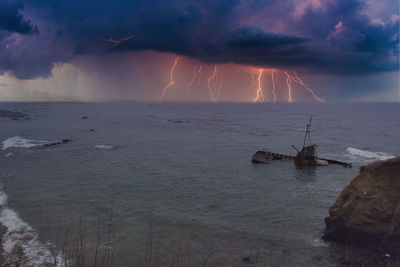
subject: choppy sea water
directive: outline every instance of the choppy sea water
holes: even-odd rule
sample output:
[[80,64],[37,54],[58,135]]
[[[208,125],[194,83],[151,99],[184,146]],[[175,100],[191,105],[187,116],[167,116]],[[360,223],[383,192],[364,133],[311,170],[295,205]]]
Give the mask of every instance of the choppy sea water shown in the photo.
[[[187,257],[194,263],[200,263],[206,259],[208,264],[237,265],[246,264],[241,258],[258,256],[271,265],[336,265],[345,255],[361,253],[358,249],[322,241],[321,236],[328,210],[342,190],[358,173],[359,167],[373,161],[386,159],[399,154],[400,136],[400,104],[206,104],[72,103],[1,103],[0,109],[23,112],[30,115],[30,120],[13,120],[1,117],[0,182],[2,186],[0,193],[0,221],[7,229],[2,241],[6,253],[12,254],[14,246],[21,247],[26,256],[26,262],[36,266],[53,260],[47,245],[61,236],[54,235],[68,228],[72,221],[82,221],[85,227],[85,243],[93,244],[99,229],[105,229],[112,211],[114,265],[119,266],[130,266],[141,261],[146,253],[150,237],[154,255],[161,265]],[[312,141],[317,144],[319,157],[337,159],[353,163],[353,169],[332,165],[325,167],[297,169],[292,162],[283,161],[259,165],[251,164],[250,157],[257,150],[265,149],[279,153],[295,154],[290,144],[300,147],[303,141],[305,126],[310,115],[313,115]],[[70,138],[68,143],[39,149],[43,144]]]

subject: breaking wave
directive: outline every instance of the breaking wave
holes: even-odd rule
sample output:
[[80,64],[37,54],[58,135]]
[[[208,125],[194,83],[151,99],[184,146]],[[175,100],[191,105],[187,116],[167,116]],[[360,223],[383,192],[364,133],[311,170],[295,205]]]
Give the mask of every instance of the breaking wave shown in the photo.
[[47,144],[52,143],[52,141],[36,140],[26,139],[19,136],[15,136],[7,139],[2,142],[2,150],[5,150],[11,148],[24,148],[39,147]]
[[50,252],[48,248],[39,241],[39,237],[37,231],[33,229],[30,225],[20,219],[16,213],[11,209],[7,205],[8,196],[2,191],[0,186],[0,222],[4,227],[5,234],[0,238],[3,246],[3,255],[7,263],[11,266],[25,266],[29,267],[38,266],[54,266],[55,258],[57,263],[55,266],[63,266],[62,256],[60,252],[55,256]]
[[392,158],[396,157],[395,156],[382,152],[372,152],[367,150],[363,150],[350,147],[346,149],[346,152],[352,156],[353,158],[357,157],[361,157],[364,161],[385,160]]
[[308,243],[312,246],[315,247],[329,247],[329,243],[325,241],[320,237],[314,237],[316,238],[311,238]]

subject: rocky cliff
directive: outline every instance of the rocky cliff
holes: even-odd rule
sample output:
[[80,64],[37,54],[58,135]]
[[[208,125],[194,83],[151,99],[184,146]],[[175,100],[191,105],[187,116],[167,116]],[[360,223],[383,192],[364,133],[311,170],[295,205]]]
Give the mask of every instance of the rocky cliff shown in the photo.
[[363,243],[382,242],[386,244],[400,244],[400,157],[384,161],[376,162],[360,168],[360,172],[342,192],[329,211],[329,217],[325,218],[326,228],[324,232],[324,238],[329,240],[353,243]]

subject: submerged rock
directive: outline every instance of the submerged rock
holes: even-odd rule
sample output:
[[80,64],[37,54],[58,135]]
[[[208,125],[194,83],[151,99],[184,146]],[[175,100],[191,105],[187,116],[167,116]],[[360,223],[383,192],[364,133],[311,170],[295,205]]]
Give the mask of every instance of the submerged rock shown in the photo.
[[183,121],[178,119],[168,119],[168,122],[179,123],[183,123]]
[[53,146],[66,143],[73,141],[69,139],[63,139],[60,141],[52,141],[47,143],[40,146],[37,147],[39,148],[44,148]]
[[324,232],[324,239],[348,243],[371,244],[378,242],[386,244],[388,248],[395,248],[395,246],[400,244],[400,157],[396,157],[385,161],[376,162],[360,168],[360,173],[341,193],[329,211],[329,217],[325,217],[326,228]]
[[0,118],[11,118],[13,120],[19,120],[25,118],[27,118],[28,115],[20,112],[9,111],[5,110],[0,110]]

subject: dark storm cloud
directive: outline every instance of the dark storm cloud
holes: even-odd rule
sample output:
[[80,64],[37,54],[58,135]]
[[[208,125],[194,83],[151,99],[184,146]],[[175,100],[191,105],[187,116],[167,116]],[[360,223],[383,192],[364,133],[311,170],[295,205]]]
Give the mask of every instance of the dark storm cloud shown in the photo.
[[20,12],[23,8],[22,2],[18,1],[14,1],[2,0],[0,3],[0,30],[2,30],[10,32],[14,32],[22,34],[36,33],[38,32],[37,27],[33,26],[29,20],[24,19]]
[[273,34],[257,29],[247,27],[236,32],[224,48],[225,53],[230,54],[231,60],[241,63],[272,67],[279,67],[283,68],[288,67],[305,67],[309,68],[314,72],[318,72],[333,73],[343,75],[349,75],[393,70],[398,69],[398,50],[395,48],[398,43],[398,38],[393,38],[398,23],[387,26],[368,26],[359,31],[353,28],[340,32],[333,36],[326,36],[322,39],[310,38],[300,38],[296,36],[287,36],[279,34]]
[[232,35],[229,45],[240,48],[251,48],[260,47],[265,49],[277,47],[281,46],[294,45],[306,42],[306,38],[301,38],[294,36],[288,36],[280,34],[269,33],[264,31],[261,27],[247,26],[239,29],[235,31]]
[[28,51],[21,51],[21,49],[25,44],[12,46],[11,48],[9,44],[17,41],[16,34],[30,38],[35,35],[39,34],[37,26],[32,24],[32,22],[24,17],[21,13],[24,8],[22,1],[14,1],[2,0],[0,3],[0,75],[2,71],[7,71],[11,70],[15,76],[25,78],[37,76],[42,76],[51,70],[53,63],[48,64],[46,69],[35,67],[37,68],[32,68],[32,66],[42,64],[38,58],[32,61],[33,65],[31,65],[27,69],[27,64],[35,53],[33,44],[29,47]]
[[[223,0],[219,1],[207,0],[157,0],[153,1],[101,0],[96,1],[88,0],[31,0],[24,3],[29,9],[29,15],[42,21],[43,27],[49,27],[49,31],[54,33],[62,31],[62,36],[51,34],[44,35],[48,43],[56,43],[57,49],[49,49],[42,54],[46,63],[34,62],[40,58],[31,55],[31,64],[45,66],[29,72],[28,67],[21,77],[30,77],[49,74],[51,63],[69,60],[76,54],[150,50],[175,53],[211,63],[222,63],[231,62],[270,67],[292,68],[301,67],[314,71],[341,74],[357,74],[394,70],[398,69],[399,21],[395,19],[384,23],[373,23],[369,17],[363,13],[364,7],[361,1],[336,0],[324,2],[325,8],[315,8],[310,4],[305,6],[304,13],[299,17],[292,16],[299,1],[289,0],[280,1],[270,0]],[[32,24],[19,13],[22,5],[17,2],[4,2],[10,7],[7,16],[19,18],[20,26],[10,23],[7,29],[22,33],[34,31]],[[0,69],[16,72],[24,62],[20,62],[21,57],[11,57],[7,66],[0,62]],[[129,35],[136,36],[117,45],[104,41],[109,38],[117,39]],[[26,49],[24,54],[35,53],[33,49]],[[37,46],[38,39],[28,41],[34,42],[33,47]],[[281,30],[273,29],[277,25],[282,25]],[[5,51],[0,48],[0,58]],[[41,35],[46,31],[39,27]],[[62,40],[65,45],[58,45]]]
[[355,0],[350,3],[343,1],[330,2],[325,12],[315,11],[311,8],[307,8],[301,20],[288,19],[284,21],[298,34],[279,34],[268,32],[265,28],[255,25],[239,26],[236,21],[242,19],[235,11],[236,6],[231,6],[230,11],[217,16],[202,6],[196,6],[193,13],[177,10],[174,16],[168,16],[167,24],[163,26],[162,21],[166,16],[161,16],[157,13],[147,14],[142,22],[136,38],[117,46],[112,50],[140,50],[151,49],[172,52],[189,56],[208,62],[215,63],[231,62],[261,66],[288,68],[305,67],[315,72],[321,72],[350,75],[394,70],[398,69],[398,47],[399,37],[397,33],[399,21],[389,22],[383,25],[373,24],[367,16],[360,13],[363,6]]
[[[329,38],[329,45],[340,48],[349,52],[359,52],[380,53],[391,52],[398,53],[398,49],[399,37],[398,33],[399,29],[399,20],[383,24],[373,23],[367,15],[362,13],[364,5],[361,1],[351,1],[342,0],[338,1],[328,2],[325,12],[321,13],[308,8],[300,23],[301,29],[298,27],[299,31],[305,34],[310,35],[319,39],[325,39]],[[343,31],[330,37],[332,31],[340,21]]]
[[26,18],[33,15],[26,12],[26,6],[22,1],[4,0],[0,0],[0,74],[6,71],[11,71],[14,76],[21,79],[28,79],[38,77],[46,77],[50,75],[55,63],[60,62],[65,62],[71,59],[70,45],[68,40],[62,36],[62,32],[53,30],[49,27],[45,26],[47,22],[42,22],[44,18],[40,18],[43,27],[41,27],[34,21]]

